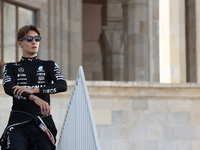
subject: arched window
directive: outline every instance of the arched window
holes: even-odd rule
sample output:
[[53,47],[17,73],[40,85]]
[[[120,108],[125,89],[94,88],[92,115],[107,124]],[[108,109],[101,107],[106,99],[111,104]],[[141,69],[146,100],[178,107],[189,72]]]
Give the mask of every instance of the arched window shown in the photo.
[[8,1],[3,0],[1,1],[0,2],[0,14],[1,12],[0,19],[0,23],[1,21],[0,28],[0,54],[0,76],[2,79],[2,69],[5,63],[11,62],[15,62],[20,60],[22,55],[22,51],[19,48],[17,44],[17,40],[16,39],[17,35],[16,35],[19,28],[25,25],[30,24],[36,24],[36,10],[22,6],[18,4],[8,2]]

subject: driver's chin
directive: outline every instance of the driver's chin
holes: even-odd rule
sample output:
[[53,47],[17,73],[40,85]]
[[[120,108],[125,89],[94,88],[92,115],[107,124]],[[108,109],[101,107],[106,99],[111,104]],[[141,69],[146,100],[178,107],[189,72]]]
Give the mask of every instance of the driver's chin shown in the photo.
[[30,50],[29,55],[33,55],[37,54],[38,51],[31,51]]

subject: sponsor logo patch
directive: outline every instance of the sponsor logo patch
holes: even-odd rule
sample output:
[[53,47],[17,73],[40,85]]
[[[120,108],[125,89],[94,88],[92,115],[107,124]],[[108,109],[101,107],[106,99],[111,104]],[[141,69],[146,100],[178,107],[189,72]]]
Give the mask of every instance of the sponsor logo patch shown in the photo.
[[17,77],[26,77],[26,74],[17,74]]

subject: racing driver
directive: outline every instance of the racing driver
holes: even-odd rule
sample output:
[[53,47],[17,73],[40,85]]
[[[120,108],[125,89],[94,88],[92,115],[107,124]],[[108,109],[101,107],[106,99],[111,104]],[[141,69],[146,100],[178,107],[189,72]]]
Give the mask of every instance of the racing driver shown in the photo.
[[26,25],[19,29],[17,35],[18,45],[21,47],[23,55],[20,61],[15,63],[7,63],[4,68],[3,85],[5,93],[13,97],[13,101],[12,108],[7,126],[5,129],[0,141],[1,149],[6,150],[55,150],[55,139],[57,131],[54,122],[52,118],[50,104],[50,94],[58,93],[59,92],[63,92],[67,90],[67,85],[65,77],[62,74],[57,64],[53,61],[48,61],[40,60],[37,56],[41,39],[40,33],[41,33],[40,29],[35,25]]

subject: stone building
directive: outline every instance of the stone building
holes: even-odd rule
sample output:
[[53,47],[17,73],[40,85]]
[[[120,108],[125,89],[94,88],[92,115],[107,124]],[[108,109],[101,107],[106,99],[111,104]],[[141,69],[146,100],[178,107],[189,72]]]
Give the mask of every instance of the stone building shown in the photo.
[[9,0],[1,0],[0,33],[0,44],[1,48],[0,59],[1,68],[6,62],[13,61],[18,61],[21,57],[21,51],[16,44],[15,40],[17,29],[26,24],[37,24],[42,30],[42,38],[39,56],[42,59],[51,59],[55,60],[68,80],[75,79],[78,66],[82,65],[85,71],[87,81],[88,80],[133,81],[138,81],[168,83],[175,83],[196,82],[200,82],[200,63],[198,58],[200,55],[198,51],[199,45],[197,41],[200,37],[199,28],[199,21],[198,9],[200,5],[198,0],[109,0]]
[[[196,150],[200,150],[200,111],[199,107],[200,103],[199,85],[200,81],[200,41],[200,0],[0,0],[0,76],[2,79],[2,69],[5,63],[12,61],[18,61],[21,57],[21,50],[16,44],[16,31],[22,26],[26,24],[36,24],[42,29],[42,39],[39,52],[39,58],[44,59],[50,59],[56,61],[68,81],[69,90],[67,92],[52,96],[52,110],[59,133],[62,126],[63,119],[76,77],[79,65],[82,65],[85,73],[86,80],[92,80],[87,82],[88,87],[100,144],[102,150]],[[6,125],[9,114],[12,101],[3,91],[2,83],[0,86],[0,134]]]

